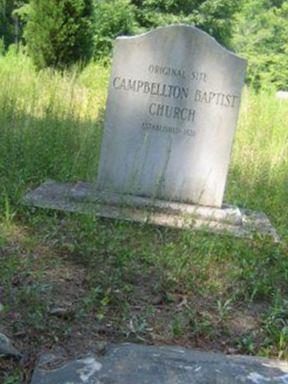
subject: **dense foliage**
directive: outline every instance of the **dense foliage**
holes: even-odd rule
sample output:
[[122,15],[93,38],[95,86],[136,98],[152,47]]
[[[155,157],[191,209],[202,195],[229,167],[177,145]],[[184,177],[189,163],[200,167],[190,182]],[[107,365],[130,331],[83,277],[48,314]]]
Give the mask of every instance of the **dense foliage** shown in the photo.
[[29,4],[28,21],[24,32],[24,36],[28,49],[29,53],[37,67],[42,68],[48,66],[60,68],[64,68],[80,60],[85,61],[89,59],[92,55],[93,40],[93,5],[92,0],[31,0]]
[[198,1],[192,0],[113,0],[99,1],[95,0],[95,7],[96,25],[95,32],[95,52],[96,56],[101,56],[110,52],[113,41],[118,35],[138,33],[163,25],[180,23],[198,26],[212,35],[220,42],[228,46],[230,42],[231,38],[233,15],[239,8],[239,0],[202,0]]
[[248,74],[250,82],[255,88],[260,88],[260,86],[273,84],[278,88],[288,89],[288,0],[245,0],[241,9],[236,18],[234,38],[234,49],[248,59],[249,67]]
[[120,35],[130,35],[140,33],[156,27],[174,23],[183,23],[197,26],[210,34],[223,44],[249,60],[248,82],[256,89],[273,85],[277,89],[288,89],[288,0],[0,0],[0,37],[5,47],[21,40],[23,26],[25,24],[23,44],[27,44],[27,50],[38,68],[48,66],[64,68],[80,60],[85,62],[93,54],[95,58],[110,57],[114,39]]
[[20,19],[16,11],[19,7],[23,6],[26,2],[26,0],[0,0],[0,38],[2,38],[4,46],[7,48],[11,43],[16,43],[20,40],[22,33],[22,24]]
[[169,0],[131,0],[136,7],[136,18],[139,24],[146,28],[150,28],[173,23],[182,23],[196,25],[216,38],[221,43],[228,45],[231,37],[233,15],[239,8],[240,3],[239,0]]
[[135,12],[135,8],[131,5],[130,0],[107,0],[105,1],[95,1],[95,24],[94,47],[96,57],[102,57],[110,54],[112,50],[113,42],[116,36],[123,35],[131,35],[136,29]]

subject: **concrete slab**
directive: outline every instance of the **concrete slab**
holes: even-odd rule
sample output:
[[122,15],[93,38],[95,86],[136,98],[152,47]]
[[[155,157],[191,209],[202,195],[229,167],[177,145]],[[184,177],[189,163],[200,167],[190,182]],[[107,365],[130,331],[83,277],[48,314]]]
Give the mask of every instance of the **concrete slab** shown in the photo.
[[269,236],[273,241],[278,242],[280,241],[276,231],[265,214],[250,211],[227,205],[222,208],[218,208],[179,203],[128,195],[123,195],[95,190],[95,185],[83,182],[75,183],[62,183],[49,180],[33,191],[28,192],[24,198],[25,204],[36,207],[91,214],[103,217],[126,220],[175,228],[180,228],[202,230],[216,233],[229,234],[239,237],[243,237],[252,238],[255,233],[261,236]]

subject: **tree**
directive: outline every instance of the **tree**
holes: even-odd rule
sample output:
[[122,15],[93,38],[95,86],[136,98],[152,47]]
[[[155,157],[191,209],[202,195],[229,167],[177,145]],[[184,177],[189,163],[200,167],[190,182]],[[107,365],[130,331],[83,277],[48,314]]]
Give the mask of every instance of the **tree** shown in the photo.
[[23,6],[27,0],[0,0],[0,38],[4,40],[4,44],[6,48],[12,43],[18,43],[21,37],[22,31],[22,24],[18,16],[15,12],[18,8]]
[[93,5],[92,0],[30,0],[28,8],[28,18],[24,33],[24,38],[27,44],[28,52],[38,68],[51,67],[63,69],[73,64],[78,61],[86,62],[91,56],[93,52]]
[[236,51],[248,59],[248,81],[257,89],[262,87],[274,85],[277,88],[288,89],[288,44],[287,40],[288,32],[288,0],[245,0],[243,7],[237,16],[234,31],[233,45]]
[[229,46],[230,42],[232,27],[234,13],[238,10],[242,0],[104,0],[94,0],[96,25],[94,41],[95,43],[95,54],[97,57],[110,54],[114,38],[122,34],[127,35],[137,33],[141,33],[156,27],[161,26],[178,23],[183,23],[197,26],[216,38],[222,44]]
[[163,25],[175,23],[183,23],[197,26],[210,34],[214,37],[221,43],[229,47],[233,21],[233,16],[239,8],[241,4],[241,0],[155,0],[131,0],[136,7],[136,18],[141,27],[148,29]]
[[111,52],[114,39],[120,35],[129,35],[137,30],[135,19],[135,7],[131,6],[130,0],[95,0],[95,32],[94,39],[95,57],[101,57],[106,56]]

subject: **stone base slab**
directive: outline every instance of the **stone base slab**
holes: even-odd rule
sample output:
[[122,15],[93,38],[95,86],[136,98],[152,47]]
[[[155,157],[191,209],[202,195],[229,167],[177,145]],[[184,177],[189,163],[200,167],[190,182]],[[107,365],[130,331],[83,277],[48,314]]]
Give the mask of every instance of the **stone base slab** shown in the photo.
[[94,214],[102,217],[133,221],[137,222],[177,228],[204,230],[218,233],[231,234],[238,237],[243,237],[252,238],[254,234],[262,236],[269,236],[275,242],[279,242],[279,236],[264,213],[259,213],[227,205],[220,208],[206,207],[189,204],[165,201],[130,195],[122,195],[114,193],[100,191],[96,189],[95,185],[83,182],[73,183],[67,183],[57,182],[49,180],[34,190],[28,192],[24,198],[24,203],[30,206],[74,212]]
[[31,384],[136,384],[261,384],[288,384],[288,364],[284,362],[245,356],[228,356],[218,353],[203,352],[193,349],[187,349],[179,347],[159,347],[129,344],[109,345],[104,355],[98,356],[93,353],[84,357],[61,363],[61,357],[53,354],[47,355],[42,355],[34,372]]

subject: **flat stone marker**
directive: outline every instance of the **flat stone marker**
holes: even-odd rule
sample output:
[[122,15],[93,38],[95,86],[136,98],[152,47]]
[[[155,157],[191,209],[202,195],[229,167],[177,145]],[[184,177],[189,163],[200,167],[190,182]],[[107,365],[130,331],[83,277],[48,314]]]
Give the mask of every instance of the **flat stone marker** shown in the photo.
[[197,350],[191,350],[178,347],[152,347],[128,344],[110,346],[104,356],[91,355],[71,361],[55,369],[46,369],[49,362],[53,367],[53,360],[57,362],[57,356],[43,356],[34,373],[31,384],[135,384],[235,384],[288,384],[288,364],[284,362],[241,356],[226,356],[221,354],[201,352]]
[[107,191],[215,207],[221,207],[223,198],[233,138],[239,110],[241,91],[243,85],[247,62],[225,49],[206,33],[194,27],[182,25],[175,25],[157,29],[143,35],[132,37],[121,37],[116,40],[113,58],[113,65],[109,91],[97,184],[98,189]]
[[180,228],[189,228],[228,233],[238,236],[252,237],[254,233],[272,237],[273,241],[279,241],[279,237],[265,215],[222,204],[233,138],[238,118],[240,99],[247,62],[221,46],[209,35],[194,27],[183,25],[174,25],[157,29],[145,34],[133,37],[121,37],[116,39],[107,105],[97,180],[95,184],[47,182],[24,197],[25,204],[39,207],[91,213],[101,216]]

